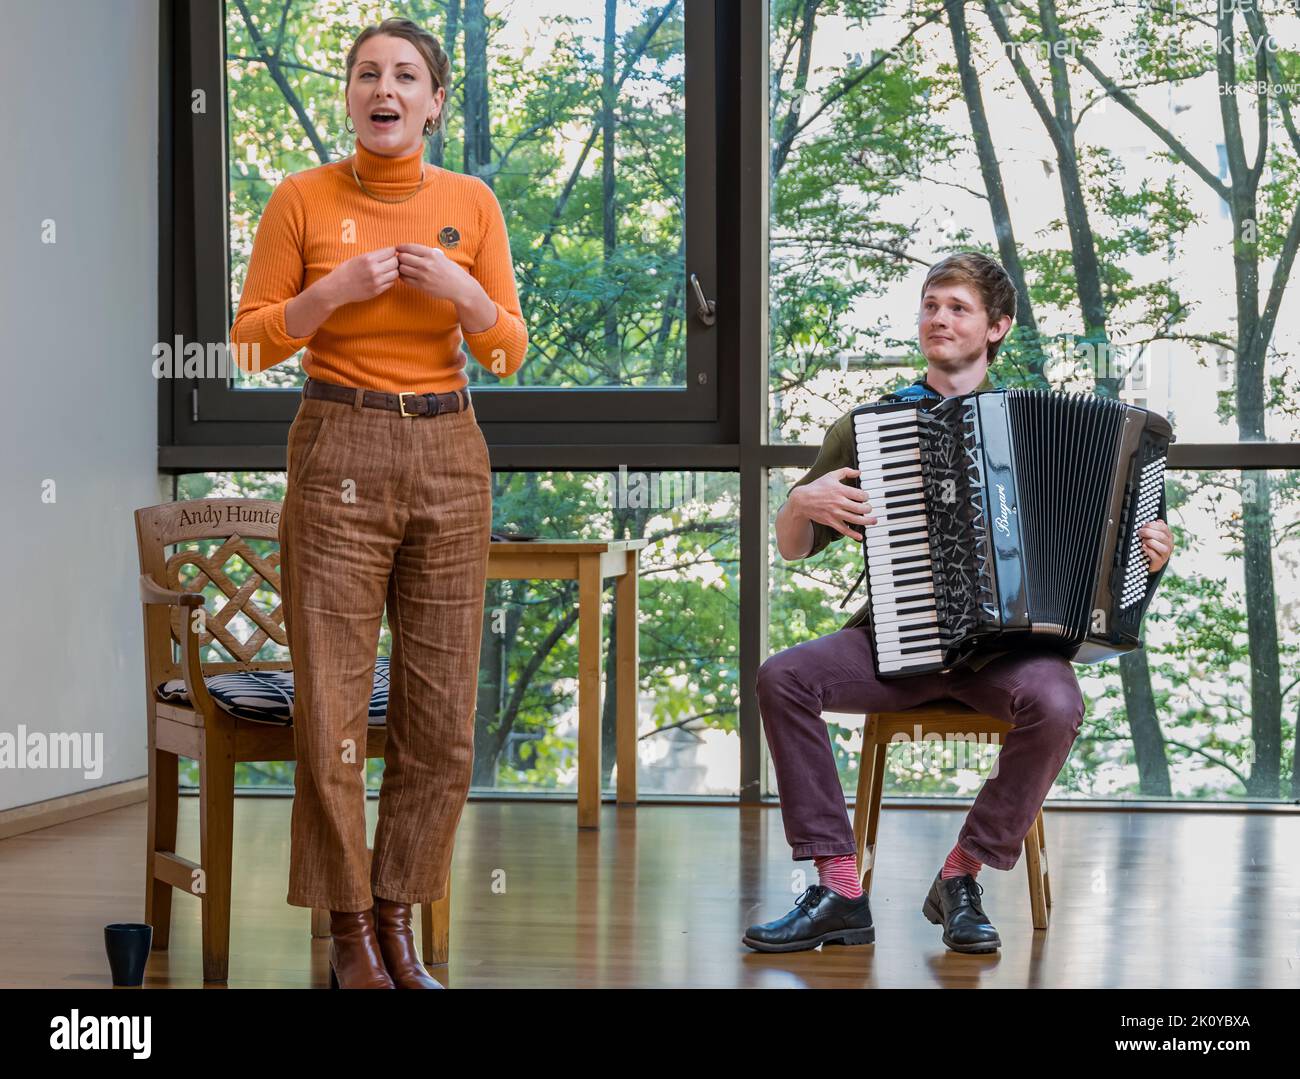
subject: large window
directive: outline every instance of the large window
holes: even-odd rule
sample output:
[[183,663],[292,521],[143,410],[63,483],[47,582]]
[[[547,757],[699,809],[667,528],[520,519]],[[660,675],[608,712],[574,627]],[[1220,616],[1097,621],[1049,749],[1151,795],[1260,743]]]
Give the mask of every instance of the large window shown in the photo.
[[[194,64],[226,87],[225,124],[197,122],[193,137],[205,167],[223,162],[224,196],[212,183],[195,192],[195,231],[207,241],[194,255],[203,295],[196,331],[204,341],[222,341],[235,313],[261,213],[271,191],[288,175],[349,157],[356,137],[345,130],[345,55],[360,30],[393,15],[410,17],[439,37],[451,61],[447,132],[426,140],[428,162],[480,178],[492,187],[505,216],[530,344],[523,368],[501,381],[467,355],[466,371],[484,421],[680,420],[711,421],[717,419],[717,337],[712,318],[701,318],[697,296],[715,297],[716,136],[713,106],[713,6],[710,0],[606,3],[594,0],[499,6],[476,0],[427,8],[418,4],[286,4],[279,0],[243,0],[225,5],[222,25],[196,12]],[[277,427],[193,436],[274,441],[293,415],[301,382],[304,351],[262,372],[193,380],[193,386],[178,385],[180,425],[274,423]],[[222,281],[222,303],[209,302],[216,280]]]
[[[807,443],[846,408],[879,395],[903,364],[925,368],[917,346],[917,316],[925,268],[950,252],[975,247],[1001,258],[1020,287],[1019,317],[993,368],[1003,384],[1106,393],[1162,412],[1184,444],[1295,438],[1300,324],[1295,304],[1282,302],[1294,260],[1300,137],[1292,104],[1300,98],[1292,64],[1300,36],[1294,5],[1268,5],[1272,13],[1230,17],[1239,85],[1225,88],[1215,66],[1216,25],[1184,5],[1045,5],[891,4],[853,13],[841,4],[774,4],[771,30],[770,431],[773,442]],[[1225,126],[1220,103],[1231,95],[1241,122]],[[1257,90],[1257,54],[1273,85]]]
[[[916,323],[925,268],[952,251],[976,248],[1000,258],[1019,287],[1017,321],[992,370],[1000,384],[1111,395],[1169,416],[1177,438],[1170,461],[1207,469],[1168,474],[1169,516],[1181,543],[1145,623],[1147,649],[1100,665],[1076,667],[1088,701],[1088,719],[1058,789],[1070,794],[1201,798],[1294,796],[1298,631],[1293,618],[1295,473],[1259,470],[1282,461],[1296,465],[1299,325],[1290,279],[1300,231],[1296,63],[1300,24],[1292,8],[1221,10],[1219,25],[1182,5],[1047,5],[893,4],[860,10],[837,4],[773,4],[770,24],[769,439],[774,444],[816,445],[835,418],[924,371]],[[838,542],[808,565],[783,563],[773,550],[770,650],[835,629],[850,613],[835,608],[862,566],[858,547]],[[898,793],[964,792],[959,771],[911,771],[900,763],[889,778]],[[859,717],[828,717],[846,786],[856,782]],[[770,513],[774,516],[800,469],[771,472]],[[1216,34],[1234,48],[1235,75],[1216,67]]]
[[[638,781],[642,795],[735,796],[739,789],[737,636],[739,591],[736,522],[737,487],[735,474],[624,471],[493,474],[494,519],[545,538],[647,538],[640,560],[639,604]],[[480,649],[473,790],[576,793],[578,638],[576,581],[489,581]],[[283,499],[284,473],[199,473],[180,476],[176,496],[183,499],[229,497]],[[605,588],[602,786],[614,790],[614,710],[617,688],[613,630],[613,580]],[[292,788],[293,762],[239,764],[236,780],[239,785]],[[257,627],[238,615],[227,629],[242,641]],[[241,586],[252,569],[233,558],[225,571]],[[287,659],[288,651],[268,639],[257,659]],[[368,761],[368,781],[376,790],[382,778],[383,760]],[[392,640],[385,616],[377,654],[389,656]],[[225,597],[215,586],[208,586],[209,609],[217,615]],[[253,597],[267,612],[275,608],[276,596],[269,589]],[[230,659],[217,646],[207,646],[204,662]],[[249,541],[269,549],[273,541]]]
[[[1203,800],[1285,798],[1277,778],[1292,775],[1300,692],[1300,583],[1294,569],[1300,562],[1300,472],[1177,471],[1167,477],[1169,517],[1182,545],[1154,598],[1143,626],[1145,647],[1130,658],[1074,665],[1085,699],[1085,723],[1051,796]],[[862,563],[858,547],[839,538],[815,558],[788,563],[771,547],[771,650],[776,651],[836,630],[865,599],[861,588],[842,610],[837,606],[853,584]],[[986,777],[997,750],[969,753],[970,747],[949,744],[942,757],[926,748],[901,746],[892,751],[885,790],[896,796],[972,795]],[[1243,505],[1261,493],[1272,508],[1277,577],[1264,599],[1247,584],[1243,550]],[[864,715],[825,714],[845,793],[856,791]],[[773,470],[770,506],[774,515],[800,470]],[[1266,625],[1247,616],[1252,600],[1268,609]],[[1251,671],[1278,677],[1280,694],[1274,697],[1267,677],[1256,681]]]
[[[283,177],[350,152],[341,121],[343,56],[357,31],[389,14],[409,14],[444,40],[454,67],[448,134],[429,150],[442,167],[484,175],[504,208],[531,345],[526,366],[504,384],[467,364],[496,474],[498,523],[519,525],[547,506],[546,533],[657,536],[642,591],[642,789],[760,800],[772,794],[754,685],[759,665],[774,652],[837,628],[849,613],[836,605],[860,570],[860,552],[841,542],[803,564],[776,555],[771,521],[836,417],[923,371],[915,322],[924,270],[950,251],[978,248],[1000,258],[1018,286],[1018,320],[993,369],[1000,384],[1103,393],[1167,414],[1174,425],[1167,504],[1180,544],[1146,622],[1147,650],[1079,671],[1089,716],[1056,793],[1082,798],[1281,799],[1300,797],[1295,758],[1300,653],[1293,609],[1299,323],[1291,275],[1300,237],[1300,21],[1291,5],[1099,5],[727,0],[553,0],[527,5],[465,0],[432,6],[241,1],[165,8],[174,61],[163,125],[163,287],[159,339],[226,340],[261,208]],[[159,463],[200,496],[213,476],[275,490],[302,370],[293,358],[254,381],[176,380],[162,386]],[[479,721],[494,740],[475,789],[568,789],[573,647],[560,636],[512,714],[485,707]],[[564,616],[564,597],[544,585],[494,586],[486,604],[516,613],[518,632],[481,684],[506,686]],[[623,470],[709,480],[685,514],[624,518],[598,502],[599,479]],[[908,773],[901,763],[889,780],[894,793],[969,795],[969,777]],[[855,778],[857,717],[827,717],[847,787]],[[1234,45],[1234,64],[1215,63],[1218,38]],[[198,89],[225,107],[192,110]]]

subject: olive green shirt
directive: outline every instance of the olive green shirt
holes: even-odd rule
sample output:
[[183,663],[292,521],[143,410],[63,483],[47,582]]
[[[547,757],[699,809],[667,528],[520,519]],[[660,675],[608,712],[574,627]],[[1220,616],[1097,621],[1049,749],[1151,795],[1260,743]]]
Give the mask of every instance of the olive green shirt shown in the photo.
[[[787,497],[796,488],[807,484],[836,469],[854,466],[854,454],[851,412],[847,412],[828,429],[815,462],[805,475],[790,487]],[[813,545],[806,558],[820,553],[830,542],[843,538],[843,534],[822,522],[812,521]],[[869,619],[869,597],[840,629],[848,629],[865,624]],[[971,660],[969,666],[976,670],[1000,655],[1007,654],[1005,650],[980,655]],[[936,399],[941,397],[923,377],[914,381],[912,385],[921,387]],[[998,389],[987,374],[973,392],[989,391]],[[840,481],[850,486],[856,486],[856,480],[847,479]],[[880,402],[888,402],[893,395],[887,393]]]

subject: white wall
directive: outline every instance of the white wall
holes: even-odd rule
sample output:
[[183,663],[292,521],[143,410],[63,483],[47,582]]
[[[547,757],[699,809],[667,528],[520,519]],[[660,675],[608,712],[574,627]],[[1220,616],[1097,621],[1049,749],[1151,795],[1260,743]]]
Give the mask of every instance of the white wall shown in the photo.
[[[157,335],[158,0],[0,0],[0,88],[3,92],[3,167],[0,178],[0,324],[4,328],[0,370],[0,506],[0,739],[27,731],[102,734],[102,775],[87,779],[81,770],[0,768],[0,810],[145,775],[146,770],[141,624],[132,510],[158,503],[156,384],[150,373],[150,348]],[[54,222],[56,243],[42,243],[42,222]],[[53,480],[55,501],[43,502],[43,483]]]

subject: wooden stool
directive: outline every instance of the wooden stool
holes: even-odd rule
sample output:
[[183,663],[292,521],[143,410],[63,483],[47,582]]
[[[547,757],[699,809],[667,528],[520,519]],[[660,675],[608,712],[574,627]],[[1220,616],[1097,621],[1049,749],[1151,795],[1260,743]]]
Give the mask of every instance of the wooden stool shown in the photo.
[[[871,713],[866,716],[853,825],[857,848],[857,863],[864,893],[870,894],[888,748],[893,743],[933,734],[942,736],[992,734],[1002,736],[1014,729],[1014,725],[979,712],[955,701],[940,701],[900,712]],[[1032,922],[1035,929],[1045,930],[1049,923],[1051,897],[1042,808],[1024,839],[1025,861],[1028,876]]]

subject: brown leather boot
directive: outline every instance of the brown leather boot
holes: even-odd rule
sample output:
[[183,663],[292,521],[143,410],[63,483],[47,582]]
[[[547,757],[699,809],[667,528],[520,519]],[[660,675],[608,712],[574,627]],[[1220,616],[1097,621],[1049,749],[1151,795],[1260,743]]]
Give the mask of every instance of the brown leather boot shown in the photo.
[[375,929],[374,910],[355,912],[331,911],[331,939],[329,954],[331,988],[394,988],[393,982],[386,970]]
[[397,988],[430,989],[444,989],[442,985],[427,972],[417,954],[412,931],[412,909],[410,905],[376,897],[374,906],[377,922],[377,934],[385,966]]

